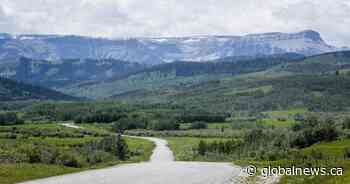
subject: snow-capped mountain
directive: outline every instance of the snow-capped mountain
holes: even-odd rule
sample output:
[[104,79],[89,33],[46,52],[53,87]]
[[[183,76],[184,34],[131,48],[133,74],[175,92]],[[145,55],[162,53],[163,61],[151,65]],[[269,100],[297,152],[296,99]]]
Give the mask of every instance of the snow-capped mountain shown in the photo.
[[302,32],[287,34],[289,33],[277,33],[255,34],[243,36],[204,36],[184,37],[162,38],[141,38],[119,39],[92,38],[88,37],[74,36],[44,35],[18,35],[0,34],[0,60],[8,61],[23,56],[29,58],[46,60],[77,59],[83,59],[87,58],[96,59],[113,59],[150,64],[157,64],[165,62],[170,62],[178,60],[187,61],[203,61],[214,60],[226,57],[245,56],[270,55],[289,53],[297,53],[307,56],[340,50],[342,49],[326,44],[318,32],[308,30]]

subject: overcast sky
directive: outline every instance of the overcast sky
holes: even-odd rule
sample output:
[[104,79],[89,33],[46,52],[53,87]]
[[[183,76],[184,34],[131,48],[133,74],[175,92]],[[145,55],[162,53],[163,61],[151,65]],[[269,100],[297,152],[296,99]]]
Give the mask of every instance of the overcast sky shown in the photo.
[[146,36],[150,37],[163,36],[217,35],[243,35],[251,33],[274,32],[295,32],[307,29],[319,31],[328,43],[339,46],[345,45],[350,46],[350,0],[0,0],[0,32],[14,33],[57,34],[72,34],[103,37],[135,37]]

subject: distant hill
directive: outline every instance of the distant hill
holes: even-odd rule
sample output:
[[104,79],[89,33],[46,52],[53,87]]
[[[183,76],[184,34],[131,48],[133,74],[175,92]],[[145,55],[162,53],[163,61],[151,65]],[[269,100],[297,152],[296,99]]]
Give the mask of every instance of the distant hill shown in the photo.
[[295,53],[308,56],[341,50],[345,48],[338,48],[327,44],[318,32],[311,30],[294,33],[270,33],[254,34],[242,36],[204,36],[144,38],[127,38],[115,39],[95,38],[79,36],[43,35],[20,35],[0,34],[0,60],[11,61],[23,56],[37,60],[47,60],[54,61],[74,58],[81,59],[113,59],[133,62],[137,62],[150,65],[176,61],[206,61],[229,57],[253,57],[261,55],[272,55],[290,53]]
[[90,59],[67,59],[58,61],[38,60],[21,57],[19,60],[11,62],[0,62],[0,76],[32,84],[54,89],[60,87],[73,84],[78,84],[84,82],[93,82],[91,81],[100,82],[112,78],[124,75],[128,73],[138,71],[144,69],[146,66],[142,64],[134,63],[111,59],[104,59],[100,60]]
[[121,75],[102,82],[97,81],[68,86],[60,89],[62,91],[72,95],[83,96],[91,98],[103,98],[128,92],[143,89],[149,89],[151,90],[159,88],[166,88],[169,86],[186,85],[208,81],[221,78],[225,76],[234,76],[247,73],[263,71],[265,70],[281,64],[294,61],[296,62],[300,60],[303,56],[296,54],[281,54],[283,55],[265,56],[253,59],[239,58],[241,59],[231,58],[226,58],[209,62],[187,62],[181,61],[157,65],[134,72],[126,73],[125,75]]
[[350,51],[341,51],[343,52],[338,52],[328,53],[310,57],[307,58],[298,62],[289,63],[280,68],[280,70],[276,70],[276,72],[280,72],[283,71],[295,73],[300,74],[323,74],[329,72],[333,72],[337,70],[349,70],[350,68]]
[[1,78],[0,76],[0,101],[10,101],[31,100],[79,100],[79,98],[74,97],[67,95],[61,93],[56,91],[40,87],[37,87],[30,85],[18,82],[9,79]]
[[[231,112],[237,110],[249,113],[253,113],[274,110],[278,110],[298,108],[307,109],[311,111],[344,111],[350,109],[350,52],[336,52],[310,57],[296,61],[284,62],[261,71],[246,73],[242,73],[238,75],[207,75],[167,78],[160,80],[149,80],[147,85],[134,86],[133,90],[126,91],[122,93],[117,93],[110,98],[123,101],[137,103],[166,103],[182,105],[188,108],[201,108],[212,111],[227,112]],[[130,79],[128,84],[129,88],[133,84]],[[123,82],[114,83],[115,86]]]

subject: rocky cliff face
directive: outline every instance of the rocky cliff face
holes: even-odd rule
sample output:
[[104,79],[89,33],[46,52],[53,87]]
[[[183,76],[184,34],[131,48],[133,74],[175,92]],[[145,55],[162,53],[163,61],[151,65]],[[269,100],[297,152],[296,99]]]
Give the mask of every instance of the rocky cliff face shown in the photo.
[[226,57],[245,56],[270,55],[288,53],[297,53],[307,56],[340,50],[340,49],[329,45],[325,43],[318,32],[308,30],[302,32],[289,34],[285,33],[275,33],[257,34],[242,36],[204,36],[186,37],[164,38],[144,38],[114,39],[94,38],[75,36],[43,35],[18,35],[0,34],[0,60],[7,61],[13,60],[23,56],[28,58],[48,60],[54,61],[64,59],[83,59],[87,58],[94,59],[113,59],[150,64],[157,64],[165,62],[170,62],[178,60],[195,61],[204,61],[213,60]]

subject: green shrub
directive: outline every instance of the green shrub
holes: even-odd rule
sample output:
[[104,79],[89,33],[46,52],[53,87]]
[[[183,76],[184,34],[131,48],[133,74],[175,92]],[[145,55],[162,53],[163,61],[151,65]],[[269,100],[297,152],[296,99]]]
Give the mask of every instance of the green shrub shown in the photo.
[[343,129],[350,129],[350,118],[346,118],[343,122]]
[[59,154],[56,160],[56,163],[59,164],[69,167],[81,168],[85,166],[86,164],[86,160],[80,155],[72,151],[64,151],[60,153]]
[[95,164],[108,162],[113,160],[113,156],[109,153],[102,151],[99,150],[91,152],[87,155],[87,162],[91,165],[95,165]]
[[206,129],[208,127],[206,123],[204,122],[193,122],[192,124],[191,122],[190,129]]
[[6,113],[0,113],[0,125],[10,125],[23,124],[24,122],[23,120],[19,118],[15,112],[8,112]]
[[174,120],[170,119],[166,120],[167,119],[162,119],[160,120],[153,120],[151,123],[150,128],[153,130],[161,131],[168,130],[179,130],[180,126],[181,125]]
[[344,157],[348,159],[350,158],[350,148],[346,148],[344,151]]
[[207,145],[205,141],[201,140],[198,145],[198,151],[199,155],[205,156],[204,155],[206,154],[207,150]]

